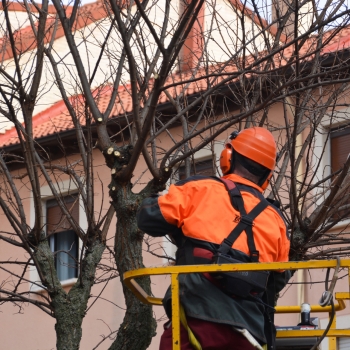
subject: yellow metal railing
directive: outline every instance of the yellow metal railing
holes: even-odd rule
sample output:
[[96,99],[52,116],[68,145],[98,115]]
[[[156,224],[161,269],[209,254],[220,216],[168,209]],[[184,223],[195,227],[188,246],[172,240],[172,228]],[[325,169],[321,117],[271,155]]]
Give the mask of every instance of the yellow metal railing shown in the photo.
[[[181,350],[180,342],[179,289],[178,277],[180,274],[214,272],[250,271],[275,270],[287,270],[310,269],[335,268],[337,265],[337,260],[315,260],[306,262],[264,263],[224,264],[220,265],[213,264],[209,265],[197,265],[175,266],[144,268],[136,270],[129,271],[124,274],[124,283],[135,295],[139,300],[146,304],[157,305],[162,305],[162,299],[148,295],[135,280],[135,278],[154,275],[171,275],[172,305],[172,314],[173,350]],[[325,331],[321,329],[313,330],[282,330],[277,332],[277,338],[283,338],[306,337],[321,337]],[[335,316],[331,327],[327,334],[329,338],[329,350],[336,350],[336,337],[350,337],[350,330],[340,329],[336,329],[336,318]],[[335,293],[336,302],[334,306],[336,312],[342,310],[346,307],[344,300],[350,300],[350,293],[349,291],[342,293]],[[302,307],[298,306],[276,306],[276,313],[300,313]],[[311,305],[311,312],[326,312],[331,313],[331,306],[322,307],[318,305]],[[348,268],[349,282],[350,285],[350,259],[344,259],[340,261],[340,268]]]

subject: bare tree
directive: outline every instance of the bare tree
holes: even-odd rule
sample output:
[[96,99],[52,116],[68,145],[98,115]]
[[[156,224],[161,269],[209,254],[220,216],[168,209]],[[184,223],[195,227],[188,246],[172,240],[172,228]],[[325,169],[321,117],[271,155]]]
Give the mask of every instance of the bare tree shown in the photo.
[[[164,189],[181,164],[187,177],[195,166],[195,153],[205,148],[213,153],[216,142],[228,136],[228,131],[255,125],[266,126],[276,134],[280,151],[277,170],[270,195],[282,201],[282,210],[292,234],[292,259],[349,254],[341,245],[348,245],[345,233],[329,233],[332,227],[348,216],[349,159],[341,169],[325,169],[323,160],[327,148],[318,146],[321,133],[327,142],[333,125],[346,125],[346,119],[339,112],[349,105],[349,54],[338,43],[348,24],[350,13],[343,1],[327,1],[324,11],[313,1],[294,1],[285,6],[280,1],[271,8],[254,0],[249,4],[236,1],[193,0],[185,1],[107,1],[81,7],[78,0],[67,7],[57,0],[53,0],[54,8],[45,0],[40,4],[25,1],[21,4],[30,28],[29,39],[13,29],[9,3],[2,1],[3,60],[0,69],[1,116],[14,124],[16,141],[6,144],[0,156],[1,175],[0,206],[10,228],[0,231],[1,242],[23,249],[29,258],[25,261],[2,261],[0,268],[14,278],[16,284],[1,283],[0,301],[21,304],[29,301],[56,319],[57,349],[78,349],[81,338],[81,327],[93,283],[114,277],[116,273],[99,264],[106,246],[106,237],[114,212],[117,218],[113,255],[119,277],[126,271],[142,267],[142,244],[144,235],[136,226],[136,211],[143,198]],[[47,186],[66,224],[81,240],[82,248],[74,262],[80,271],[77,281],[67,294],[56,273],[55,262],[60,256],[50,248],[48,229],[42,205],[43,185]],[[147,349],[156,327],[151,307],[139,303],[125,287],[126,316],[110,349]],[[38,126],[33,124],[33,116],[41,110],[44,103],[53,103],[56,95],[63,100],[68,114],[65,126],[54,124],[60,140],[48,143],[37,134]],[[100,184],[105,191],[109,188],[111,207],[105,214],[95,204],[96,186],[94,156],[100,150],[111,173],[111,182]],[[83,229],[73,214],[73,204],[68,204],[59,185],[63,180],[70,182],[70,191],[78,194],[87,217],[87,228]],[[25,290],[29,266],[35,266],[46,294]],[[35,220],[30,222],[21,192],[23,187],[28,188],[33,197]],[[145,163],[147,172],[132,178],[140,161]],[[59,51],[55,43],[63,35],[66,50]],[[150,281],[146,277],[139,283],[150,293]],[[172,145],[166,150],[161,143],[167,137]],[[145,186],[137,193],[133,188],[137,183]],[[76,141],[70,149],[72,136]],[[320,250],[326,243],[328,248]]]

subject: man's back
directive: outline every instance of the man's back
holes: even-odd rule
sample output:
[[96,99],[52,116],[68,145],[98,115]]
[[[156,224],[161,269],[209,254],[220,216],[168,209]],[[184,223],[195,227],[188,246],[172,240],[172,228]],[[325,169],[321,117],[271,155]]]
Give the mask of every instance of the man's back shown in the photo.
[[[162,215],[168,223],[182,229],[183,236],[212,243],[219,244],[224,240],[238,223],[240,218],[240,213],[232,206],[229,195],[223,183],[210,178],[195,178],[182,181],[171,187],[167,194],[159,198],[158,202]],[[260,254],[259,262],[288,261],[289,243],[284,222],[276,208],[269,206],[254,219],[253,231],[255,244]],[[258,186],[247,180],[233,173],[224,177],[238,184],[246,185],[241,191],[245,208],[248,214],[260,201],[258,195],[261,191]],[[249,255],[246,232],[242,232],[232,247]]]

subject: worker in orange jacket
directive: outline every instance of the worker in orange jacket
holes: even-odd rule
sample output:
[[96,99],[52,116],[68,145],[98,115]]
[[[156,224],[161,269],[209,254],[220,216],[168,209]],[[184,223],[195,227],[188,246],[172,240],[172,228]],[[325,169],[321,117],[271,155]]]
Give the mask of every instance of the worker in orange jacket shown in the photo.
[[[243,262],[287,262],[290,245],[285,223],[278,209],[273,201],[267,201],[262,195],[268,184],[275,167],[276,157],[276,144],[272,135],[268,130],[258,127],[254,127],[238,132],[231,133],[231,142],[226,144],[220,159],[220,166],[224,176],[221,178],[194,176],[170,186],[168,193],[162,196],[152,196],[143,200],[137,215],[139,228],[154,237],[169,235],[178,247],[176,258],[176,265]],[[218,274],[188,274],[180,276],[180,302],[186,316],[187,324],[181,326],[181,350],[197,348],[205,350],[235,349],[250,350],[266,347],[270,350],[274,349],[274,331],[273,320],[275,295],[283,288],[288,279],[287,273],[279,272],[249,272],[246,277],[234,273]],[[167,322],[161,339],[160,350],[172,350],[170,322]],[[169,289],[163,301],[167,313],[170,319],[171,293]],[[198,345],[194,345],[188,334],[192,332]]]

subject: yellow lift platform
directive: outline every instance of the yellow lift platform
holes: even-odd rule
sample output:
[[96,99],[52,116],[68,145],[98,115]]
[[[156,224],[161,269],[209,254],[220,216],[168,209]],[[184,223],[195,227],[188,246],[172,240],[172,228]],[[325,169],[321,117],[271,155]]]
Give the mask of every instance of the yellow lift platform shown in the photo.
[[[337,268],[337,260],[315,260],[313,261],[308,261],[277,263],[253,263],[231,264],[215,265],[217,264],[203,265],[173,266],[145,268],[129,271],[124,274],[124,283],[135,295],[139,300],[146,304],[155,305],[162,305],[162,299],[148,295],[135,280],[135,278],[146,276],[159,275],[171,275],[172,304],[172,312],[173,350],[180,350],[180,317],[178,276],[181,274],[213,272],[230,272],[235,271],[288,270]],[[312,329],[308,330],[281,330],[277,332],[277,338],[292,338],[321,337],[324,333],[325,329]],[[337,350],[337,345],[336,338],[341,337],[350,337],[350,329],[336,329],[336,315],[335,313],[332,324],[327,334],[329,341],[329,350]],[[335,301],[334,308],[335,312],[345,309],[346,307],[344,300],[350,300],[350,295],[349,290],[346,292],[335,293]],[[276,313],[301,313],[301,306],[276,306]],[[331,306],[311,305],[311,313],[327,312],[331,315],[332,310]],[[340,262],[340,268],[345,268],[348,272],[348,282],[350,287],[350,259],[342,259]]]

